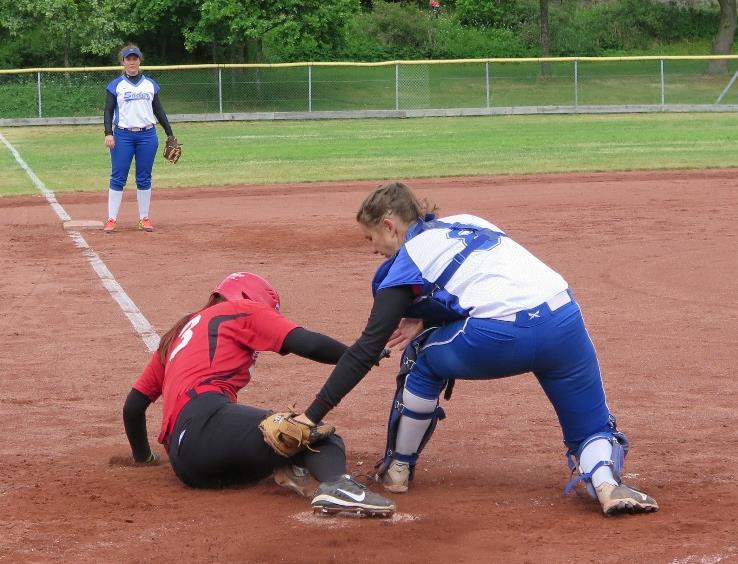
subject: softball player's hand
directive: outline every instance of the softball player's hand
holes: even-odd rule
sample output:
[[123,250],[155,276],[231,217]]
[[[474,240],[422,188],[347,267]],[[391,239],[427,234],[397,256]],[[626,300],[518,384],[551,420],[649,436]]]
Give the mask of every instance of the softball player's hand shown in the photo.
[[106,135],[105,138],[104,142],[105,146],[109,149],[113,149],[115,146],[115,140],[113,135]]
[[112,456],[109,460],[109,466],[116,466],[138,467],[145,466],[158,466],[161,462],[159,455],[151,452],[148,458],[143,461],[136,461],[132,455],[123,455],[125,456],[118,455]]
[[390,337],[387,343],[388,347],[393,348],[397,346],[402,350],[416,337],[423,331],[423,322],[421,319],[411,318],[403,318],[395,331]]

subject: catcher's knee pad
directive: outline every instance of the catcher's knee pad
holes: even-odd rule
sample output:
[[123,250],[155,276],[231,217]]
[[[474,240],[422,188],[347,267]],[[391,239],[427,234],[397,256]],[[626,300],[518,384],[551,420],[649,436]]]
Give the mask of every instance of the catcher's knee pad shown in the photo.
[[[403,402],[403,394],[407,376],[413,368],[417,355],[423,344],[432,331],[426,331],[406,347],[401,360],[400,369],[396,381],[397,385],[389,415],[387,429],[387,442],[383,458],[378,461],[375,467],[379,476],[383,475],[394,460],[408,463],[410,468],[410,481],[414,476],[414,469],[420,454],[432,435],[437,425],[438,421],[445,418],[445,413],[442,407],[436,403],[436,408],[430,413],[419,413],[408,408]],[[422,438],[417,451],[410,455],[398,454],[395,449],[400,421],[403,416],[419,420],[430,420],[430,424]]]
[[[609,431],[594,434],[582,441],[576,449],[569,449],[567,453],[567,461],[572,474],[579,472],[578,476],[570,481],[564,489],[565,494],[570,493],[580,482],[584,482],[589,495],[596,499],[596,495],[592,481],[592,476],[601,466],[609,467],[618,484],[622,482],[622,474],[625,458],[629,450],[629,443],[625,434],[617,430],[615,418],[610,416]],[[583,472],[578,462],[584,450],[595,441],[605,439],[613,446],[610,458],[598,461],[589,472]]]

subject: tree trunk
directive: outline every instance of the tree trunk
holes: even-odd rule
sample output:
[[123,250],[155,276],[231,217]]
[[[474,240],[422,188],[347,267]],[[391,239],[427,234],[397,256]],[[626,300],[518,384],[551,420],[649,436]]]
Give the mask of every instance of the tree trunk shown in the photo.
[[[550,32],[549,9],[549,0],[539,0],[540,10],[540,37],[541,57],[550,57]],[[541,63],[541,76],[546,78],[551,76],[552,72],[550,63]],[[736,0],[730,0],[734,2]]]
[[[249,63],[261,63],[263,59],[263,52],[262,39],[260,38],[253,39],[249,38],[246,45],[247,51],[247,59]],[[263,98],[262,83],[261,69],[257,68],[255,69],[255,83],[257,99],[261,100]]]
[[[715,55],[725,55],[730,54],[733,45],[736,29],[738,22],[736,6],[736,0],[718,0],[720,7],[720,18],[718,30],[713,40],[711,53]],[[722,74],[728,71],[728,60],[711,60],[708,66],[708,74]]]
[[263,43],[261,38],[254,39],[247,39],[247,57],[249,63],[261,63],[263,60]]

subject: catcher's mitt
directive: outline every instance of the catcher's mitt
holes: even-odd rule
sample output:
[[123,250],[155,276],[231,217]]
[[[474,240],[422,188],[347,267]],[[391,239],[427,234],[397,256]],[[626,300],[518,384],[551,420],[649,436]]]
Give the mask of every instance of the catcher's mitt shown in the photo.
[[176,164],[180,158],[182,153],[182,145],[180,144],[175,136],[169,136],[166,142],[163,155],[165,159],[173,164]]
[[313,426],[296,421],[297,412],[291,410],[285,412],[271,413],[260,422],[259,427],[263,434],[265,442],[277,453],[285,457],[291,457],[306,448],[311,450],[310,445],[325,439],[334,433],[335,429],[332,425],[321,423]]

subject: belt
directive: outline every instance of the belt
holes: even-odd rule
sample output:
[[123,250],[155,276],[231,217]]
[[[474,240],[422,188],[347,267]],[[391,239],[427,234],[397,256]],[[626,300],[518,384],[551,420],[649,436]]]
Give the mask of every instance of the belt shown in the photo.
[[[548,300],[530,310],[536,310],[543,306],[544,304],[547,305],[551,312],[555,311],[561,307],[571,302],[572,299],[567,290],[557,294]],[[505,316],[492,318],[496,320],[510,322],[516,322],[518,312]],[[529,310],[521,310],[525,312]]]
[[117,127],[116,128],[124,131],[135,132],[139,132],[149,130],[155,127],[155,125],[148,125],[150,126],[142,127],[133,127],[129,128]]

